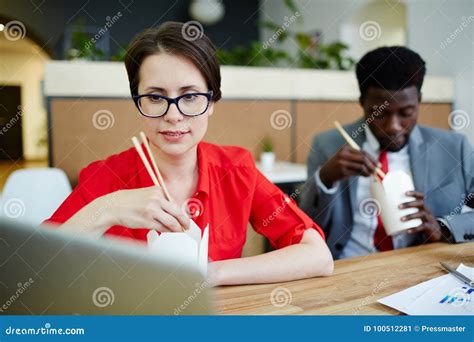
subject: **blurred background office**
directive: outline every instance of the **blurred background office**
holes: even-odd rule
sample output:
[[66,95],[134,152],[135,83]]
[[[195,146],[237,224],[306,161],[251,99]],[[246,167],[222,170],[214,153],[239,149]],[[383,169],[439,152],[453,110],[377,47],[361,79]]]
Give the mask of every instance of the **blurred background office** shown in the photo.
[[[130,98],[123,60],[126,47],[135,34],[146,28],[171,20],[188,22],[184,39],[197,39],[203,30],[215,43],[222,66],[223,100],[217,104],[206,139],[214,143],[240,145],[250,149],[266,175],[290,194],[295,193],[297,185],[306,179],[306,159],[313,135],[333,127],[334,119],[347,124],[363,114],[357,102],[359,94],[353,68],[356,61],[369,50],[384,45],[404,45],[419,53],[428,64],[419,123],[465,134],[474,144],[473,80],[474,76],[474,0],[409,0],[401,1],[379,0],[260,0],[182,0],[158,1],[130,0],[87,1],[81,0],[0,0],[0,192],[4,187],[2,211],[10,216],[31,214],[25,199],[18,201],[16,182],[27,184],[27,179],[33,179],[32,186],[58,187],[57,202],[76,184],[79,170],[91,162],[128,148],[131,136],[140,131],[139,116]],[[18,169],[31,170],[19,178],[5,185],[9,176]],[[53,176],[42,167],[55,168],[64,173],[51,182]],[[52,200],[48,207],[54,207],[57,200]],[[44,213],[36,213],[36,221]]]

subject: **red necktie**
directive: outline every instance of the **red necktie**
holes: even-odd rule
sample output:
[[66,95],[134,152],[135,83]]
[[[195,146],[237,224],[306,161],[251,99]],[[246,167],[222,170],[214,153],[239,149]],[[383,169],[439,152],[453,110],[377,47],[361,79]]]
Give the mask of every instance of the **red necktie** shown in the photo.
[[[386,234],[383,223],[380,214],[377,217],[377,222],[378,222],[376,230],[374,234],[374,244],[376,248],[380,251],[384,251],[393,250],[393,242],[391,237]],[[387,152],[384,150],[380,152],[379,161],[381,165],[381,169],[384,173],[388,173],[388,163]],[[378,178],[378,175],[374,176]]]

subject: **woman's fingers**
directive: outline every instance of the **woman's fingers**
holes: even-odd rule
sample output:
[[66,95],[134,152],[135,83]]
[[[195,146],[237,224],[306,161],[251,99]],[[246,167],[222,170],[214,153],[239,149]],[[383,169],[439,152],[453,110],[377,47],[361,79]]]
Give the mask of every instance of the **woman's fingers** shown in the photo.
[[171,215],[179,222],[182,227],[186,230],[189,228],[190,218],[185,214],[184,210],[175,204],[165,200],[161,202],[161,206],[164,211]]
[[137,189],[125,190],[120,191],[118,204],[114,208],[114,215],[118,217],[117,224],[133,228],[145,227],[151,229],[163,232],[181,232],[188,229],[190,220],[185,213],[179,206],[166,200],[165,196],[161,187],[157,186]]
[[183,230],[181,225],[177,219],[171,215],[160,209],[159,211],[158,209],[152,217],[164,226],[169,230],[173,232],[182,232]]
[[137,227],[141,227],[150,229],[155,230],[161,232],[171,232],[171,230],[169,229],[160,222],[152,218],[147,218],[146,216],[138,214],[139,215],[134,215],[130,216],[130,219],[134,222],[135,222]]
[[[158,197],[159,206],[161,210],[170,215],[166,215],[158,214],[167,222],[162,222],[166,227],[167,223],[172,225],[168,227],[173,231],[180,231],[187,230],[189,226],[189,218],[183,211],[180,207],[166,199],[162,188],[158,186],[155,186],[156,194]],[[176,229],[176,221],[179,227]]]

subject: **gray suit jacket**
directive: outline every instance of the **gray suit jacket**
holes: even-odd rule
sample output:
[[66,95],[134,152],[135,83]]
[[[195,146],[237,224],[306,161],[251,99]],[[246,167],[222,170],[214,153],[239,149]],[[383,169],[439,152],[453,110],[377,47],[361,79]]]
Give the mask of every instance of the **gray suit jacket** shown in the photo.
[[[445,218],[456,242],[474,240],[474,212],[461,213],[461,208],[467,202],[466,198],[474,196],[474,152],[465,136],[451,132],[417,125],[411,133],[408,146],[409,150],[411,170],[414,180],[415,190],[423,192],[425,196],[425,203],[435,217]],[[338,151],[345,142],[338,132],[334,129],[315,136],[308,158],[308,179],[304,186],[300,206],[325,232],[328,245],[334,258],[338,258],[350,237],[353,223],[352,208],[357,208],[356,199],[356,190],[358,177],[351,177],[341,181],[336,194],[327,194],[316,186],[314,175],[316,170],[320,167]],[[357,132],[355,140],[361,147],[366,139],[362,126],[365,122],[361,119],[344,127],[349,134]],[[423,237],[420,233],[415,243],[419,244],[423,242]]]

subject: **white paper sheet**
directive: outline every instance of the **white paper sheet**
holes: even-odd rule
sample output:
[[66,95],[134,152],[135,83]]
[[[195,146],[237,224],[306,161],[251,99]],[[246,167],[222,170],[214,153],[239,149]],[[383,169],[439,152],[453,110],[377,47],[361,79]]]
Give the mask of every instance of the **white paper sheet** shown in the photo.
[[201,236],[201,230],[194,221],[191,220],[189,230],[184,232],[163,233],[159,234],[152,229],[147,235],[149,249],[158,257],[179,266],[183,265],[197,269],[205,276],[207,275],[208,253],[209,225],[206,226]]
[[414,301],[420,297],[426,292],[437,285],[442,279],[448,275],[443,275],[445,276],[438,277],[409,288],[402,291],[380,299],[377,301],[380,303],[393,308],[399,311],[404,313],[408,313],[408,308]]
[[[474,306],[472,301],[474,298],[474,289],[467,285],[451,274],[447,274],[445,278],[408,306],[407,313],[411,315],[474,315]],[[471,279],[473,279],[474,269],[461,264],[457,270]]]
[[[474,315],[474,308],[473,304],[474,296],[474,289],[465,284],[451,274],[446,274],[389,296],[379,299],[378,302],[410,315]],[[462,264],[456,269],[461,273],[472,279],[474,275],[474,268]]]

